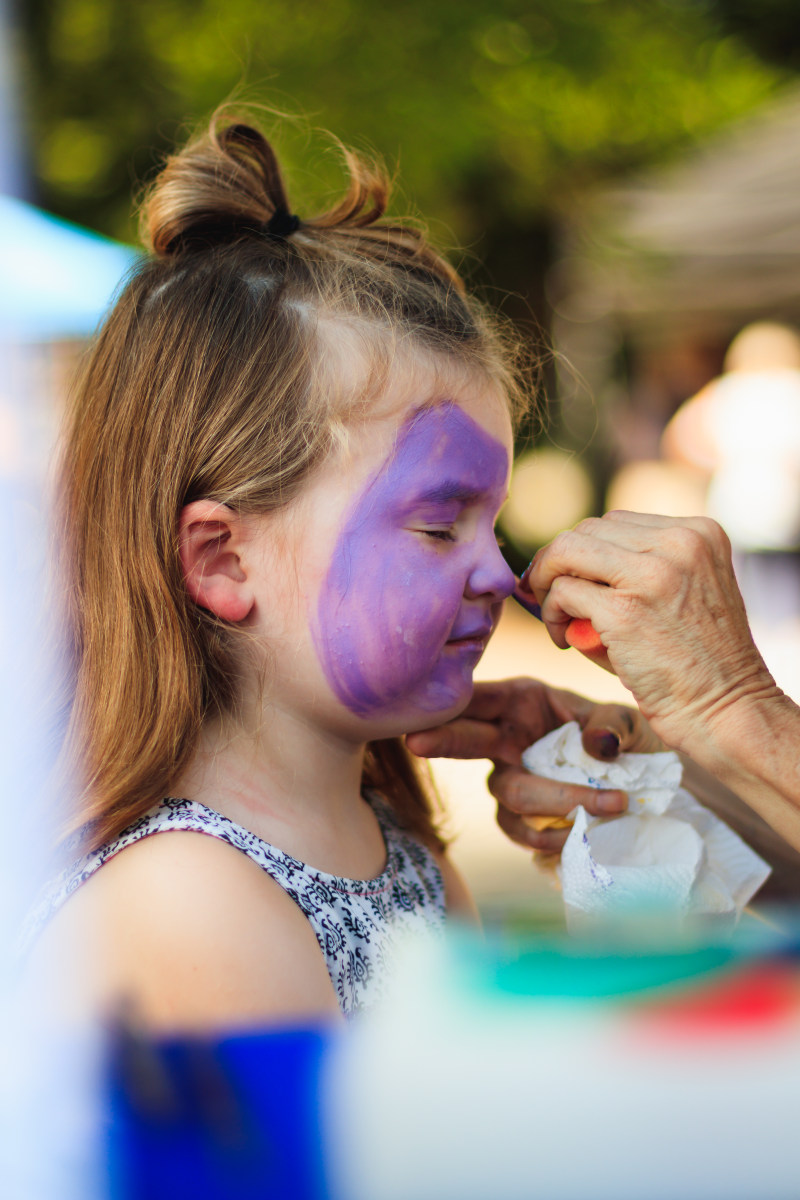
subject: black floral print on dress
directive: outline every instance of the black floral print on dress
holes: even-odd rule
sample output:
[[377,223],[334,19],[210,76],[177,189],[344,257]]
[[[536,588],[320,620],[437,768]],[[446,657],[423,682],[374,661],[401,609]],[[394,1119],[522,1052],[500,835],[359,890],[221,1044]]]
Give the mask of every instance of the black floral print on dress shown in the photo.
[[169,798],[124,830],[116,840],[82,858],[59,876],[33,915],[28,927],[28,941],[76,889],[119,852],[144,837],[175,831],[202,832],[226,842],[250,857],[289,895],[308,919],[316,935],[342,1012],[349,1017],[376,1002],[385,990],[399,944],[409,935],[422,931],[439,935],[445,924],[445,896],[442,875],[431,851],[400,828],[389,805],[373,793],[367,797],[378,819],[386,847],[386,866],[379,876],[367,881],[337,877],[310,867],[273,846],[246,829],[197,801]]

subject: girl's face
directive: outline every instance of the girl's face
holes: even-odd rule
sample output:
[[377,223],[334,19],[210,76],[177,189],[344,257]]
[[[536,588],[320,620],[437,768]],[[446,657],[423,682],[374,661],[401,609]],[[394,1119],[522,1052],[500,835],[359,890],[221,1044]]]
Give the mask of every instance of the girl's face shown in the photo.
[[[357,432],[345,461],[327,462],[301,498],[297,536],[303,539],[296,558],[299,610],[293,638],[296,646],[294,678],[298,683],[300,665],[313,650],[316,671],[307,663],[306,674],[322,676],[350,724],[356,724],[366,738],[394,734],[438,723],[460,712],[471,696],[473,674],[515,581],[497,546],[493,527],[507,491],[512,443],[510,422],[503,398],[473,385],[432,403],[418,392]],[[311,634],[302,647],[297,641],[302,626]],[[317,693],[313,710],[321,716],[324,708]]]

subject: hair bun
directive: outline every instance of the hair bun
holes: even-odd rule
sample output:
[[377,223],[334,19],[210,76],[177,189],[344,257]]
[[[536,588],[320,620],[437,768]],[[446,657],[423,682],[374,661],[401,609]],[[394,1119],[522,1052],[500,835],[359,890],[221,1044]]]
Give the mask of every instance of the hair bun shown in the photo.
[[171,256],[183,250],[234,241],[249,233],[270,231],[270,221],[285,221],[290,211],[280,170],[274,150],[259,129],[240,122],[222,127],[216,116],[206,133],[169,158],[146,199],[142,215],[143,239],[158,255]]
[[[145,200],[142,212],[142,240],[159,256],[172,257],[188,250],[201,250],[258,235],[279,242],[291,236],[301,224],[289,206],[277,157],[267,138],[256,127],[238,120],[225,124],[225,112],[216,113],[208,130],[168,160]],[[390,191],[389,179],[382,163],[359,156],[338,142],[349,180],[342,198],[328,211],[303,220],[304,249],[313,256],[325,252],[319,242],[334,239],[342,252],[423,272],[464,293],[463,283],[455,270],[427,241],[424,231],[409,222],[384,222]],[[317,242],[316,251],[309,246],[308,237]]]

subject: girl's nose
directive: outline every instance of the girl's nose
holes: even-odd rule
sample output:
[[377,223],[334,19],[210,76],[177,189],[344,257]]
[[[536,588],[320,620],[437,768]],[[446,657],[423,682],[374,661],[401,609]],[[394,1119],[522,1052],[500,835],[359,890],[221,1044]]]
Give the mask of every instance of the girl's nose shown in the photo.
[[506,599],[514,590],[515,576],[505,561],[493,533],[483,547],[481,552],[476,559],[468,577],[465,593],[470,600],[489,595],[494,601]]

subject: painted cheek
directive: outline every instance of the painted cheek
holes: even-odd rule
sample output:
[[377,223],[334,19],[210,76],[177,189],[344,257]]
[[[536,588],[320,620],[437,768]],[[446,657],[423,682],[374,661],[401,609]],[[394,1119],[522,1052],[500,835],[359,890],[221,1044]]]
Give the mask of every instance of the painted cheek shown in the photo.
[[464,570],[445,572],[432,570],[431,555],[422,547],[408,547],[409,534],[385,529],[380,537],[357,535],[340,541],[325,590],[329,611],[319,614],[317,648],[328,680],[341,702],[358,716],[390,711],[428,674],[448,635],[463,592]]
[[[473,662],[441,655],[463,598],[469,573],[468,560],[457,552],[438,553],[431,541],[397,523],[397,510],[447,474],[456,470],[465,487],[502,493],[509,459],[503,446],[491,438],[456,405],[421,409],[401,429],[393,456],[367,485],[337,540],[312,626],[316,649],[328,682],[341,703],[357,715],[387,715],[411,710],[436,713],[468,699]],[[492,591],[510,593],[514,578],[493,559],[483,566]]]

